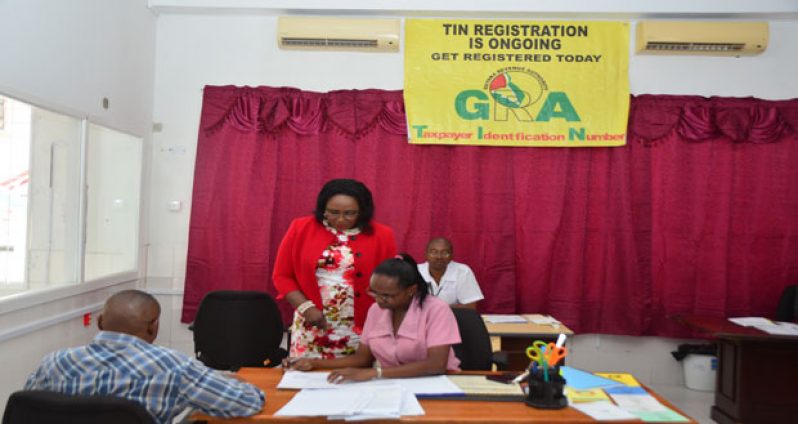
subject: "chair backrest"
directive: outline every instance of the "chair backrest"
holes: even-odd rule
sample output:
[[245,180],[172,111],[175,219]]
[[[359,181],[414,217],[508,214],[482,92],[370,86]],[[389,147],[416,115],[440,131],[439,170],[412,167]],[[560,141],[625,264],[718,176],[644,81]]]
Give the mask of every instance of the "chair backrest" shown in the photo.
[[93,396],[71,395],[48,391],[30,390],[15,392],[9,397],[3,417],[2,424],[102,424],[110,423],[119,424],[154,424],[155,420],[142,405],[134,401],[114,396]]
[[271,366],[278,365],[286,353],[280,347],[284,331],[283,323],[276,303],[269,294],[253,291],[210,291],[203,299],[198,309],[193,327],[195,350],[198,359],[210,367],[223,370],[236,370],[241,367],[250,366],[263,366],[265,360],[269,358]]
[[776,318],[779,321],[784,321],[788,322],[798,320],[798,296],[796,292],[798,291],[798,285],[792,285],[784,288],[784,289],[781,295],[777,309]]
[[453,346],[454,353],[459,358],[461,362],[460,366],[462,370],[490,370],[492,365],[492,349],[490,341],[490,337],[481,316],[476,310],[467,308],[452,308],[456,318],[462,343]]

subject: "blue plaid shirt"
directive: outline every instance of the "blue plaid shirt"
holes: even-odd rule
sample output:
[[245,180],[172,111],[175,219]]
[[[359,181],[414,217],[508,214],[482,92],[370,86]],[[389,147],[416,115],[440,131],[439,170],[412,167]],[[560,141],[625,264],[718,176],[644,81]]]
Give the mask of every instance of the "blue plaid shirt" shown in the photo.
[[260,412],[264,402],[264,393],[254,386],[226,376],[177,351],[151,344],[137,337],[121,333],[100,331],[89,345],[65,349],[46,355],[36,372],[31,375],[25,385],[25,389],[37,389],[84,395],[114,395],[140,402],[161,423],[168,423],[188,406],[209,415],[222,417],[247,416]]

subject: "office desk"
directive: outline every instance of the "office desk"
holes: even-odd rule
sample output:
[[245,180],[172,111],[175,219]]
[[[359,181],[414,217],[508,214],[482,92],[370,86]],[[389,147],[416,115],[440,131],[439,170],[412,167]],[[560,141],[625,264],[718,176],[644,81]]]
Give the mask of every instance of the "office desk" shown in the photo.
[[798,388],[798,337],[770,335],[754,328],[738,326],[724,318],[686,315],[674,317],[679,322],[706,333],[717,342],[719,357],[715,396],[715,403],[711,410],[711,418],[721,424],[742,423],[781,423],[796,422],[798,415]]
[[532,344],[532,340],[555,341],[561,332],[571,337],[574,333],[569,328],[561,324],[557,327],[549,325],[543,325],[532,323],[529,319],[533,315],[521,315],[529,320],[526,323],[495,323],[485,322],[486,327],[490,336],[499,338],[499,344],[498,349],[507,353],[508,359],[508,370],[524,370],[529,364],[529,360],[525,354],[526,348]]
[[[436,400],[422,399],[420,402],[426,415],[401,418],[400,422],[425,423],[444,423],[448,422],[469,423],[522,423],[537,422],[560,423],[579,423],[596,422],[589,417],[569,407],[559,410],[541,410],[529,407],[520,402],[499,402],[456,400]],[[297,391],[293,390],[277,390],[276,386],[282,377],[282,370],[275,368],[242,368],[238,374],[245,380],[263,389],[266,395],[266,404],[260,413],[251,417],[226,420],[196,414],[190,419],[212,423],[251,423],[260,422],[277,423],[328,422],[324,417],[275,417],[274,413],[285,405]],[[661,398],[654,394],[663,404],[686,416],[686,415]],[[390,423],[395,424],[398,420],[374,420],[367,423]],[[642,421],[618,421],[623,423],[638,422]]]

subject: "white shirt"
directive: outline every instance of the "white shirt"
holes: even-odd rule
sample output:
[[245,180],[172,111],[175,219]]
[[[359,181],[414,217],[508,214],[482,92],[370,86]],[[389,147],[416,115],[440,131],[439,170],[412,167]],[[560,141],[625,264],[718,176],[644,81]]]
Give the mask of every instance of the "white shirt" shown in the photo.
[[444,274],[441,278],[440,284],[436,283],[429,272],[429,266],[428,262],[423,263],[418,265],[418,269],[423,278],[427,281],[431,294],[439,298],[449,304],[466,304],[482,300],[484,297],[474,275],[473,271],[467,265],[453,261],[450,261]]

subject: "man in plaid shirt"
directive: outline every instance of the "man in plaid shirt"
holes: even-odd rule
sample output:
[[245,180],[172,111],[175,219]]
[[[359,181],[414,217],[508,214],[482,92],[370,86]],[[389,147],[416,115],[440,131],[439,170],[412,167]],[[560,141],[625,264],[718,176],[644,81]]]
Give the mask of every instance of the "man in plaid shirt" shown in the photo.
[[188,407],[212,416],[228,417],[253,415],[261,410],[264,402],[264,393],[255,386],[227,376],[182,353],[152,344],[157,335],[160,307],[156,299],[147,293],[136,290],[125,290],[115,294],[108,299],[98,320],[99,332],[91,343],[85,346],[64,349],[47,355],[26,383],[25,389],[50,390],[69,394],[92,395],[114,395],[139,402],[161,423],[168,423]]

